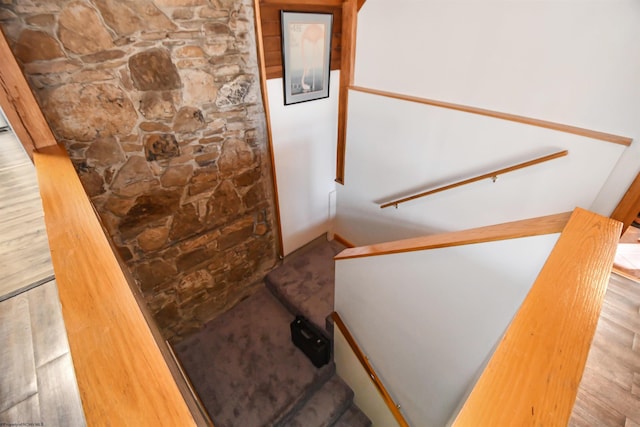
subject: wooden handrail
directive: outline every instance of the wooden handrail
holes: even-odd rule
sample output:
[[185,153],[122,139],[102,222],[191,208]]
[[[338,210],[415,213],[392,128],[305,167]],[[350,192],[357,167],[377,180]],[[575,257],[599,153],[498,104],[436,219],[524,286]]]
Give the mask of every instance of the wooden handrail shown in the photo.
[[487,173],[439,187],[410,196],[388,202],[380,205],[380,208],[386,208],[392,206],[397,206],[400,204],[430,195],[448,190],[475,182],[490,178],[495,180],[498,176],[503,174],[528,167],[568,155],[568,150],[563,150],[514,165]]
[[160,348],[136,301],[135,297],[64,148],[56,145],[39,149],[34,155],[52,260],[73,362],[86,420],[88,425],[192,426],[201,421],[196,412],[192,415]]
[[576,209],[511,324],[454,422],[454,426],[567,425],[570,417],[601,309],[622,224],[617,221],[580,209]]
[[419,237],[345,249],[336,256],[335,260],[365,257],[440,248],[526,237],[562,232],[570,217],[572,212],[564,213],[482,227],[466,230]]
[[378,391],[394,417],[400,426],[409,427],[408,423],[398,408],[398,406],[393,400],[386,388],[377,375],[375,371],[362,351],[340,316],[337,312],[333,312],[332,315],[334,322],[342,334],[365,371]]
[[474,114],[540,127],[573,134],[599,140],[627,146],[631,145],[632,138],[568,125],[512,114],[459,104],[412,96],[351,85],[349,89],[355,91],[422,104],[434,106]]
[[0,106],[4,112],[14,132],[25,148],[26,152],[33,162],[33,151],[42,147],[55,145],[56,141],[54,137],[16,60],[2,31],[0,30],[0,68]]

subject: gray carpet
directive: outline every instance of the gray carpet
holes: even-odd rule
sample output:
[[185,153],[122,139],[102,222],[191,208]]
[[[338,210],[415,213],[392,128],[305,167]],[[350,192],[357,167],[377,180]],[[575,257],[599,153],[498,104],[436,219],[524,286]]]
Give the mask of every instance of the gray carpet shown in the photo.
[[275,276],[285,278],[284,295],[293,296],[293,300],[284,300],[291,313],[265,287],[230,310],[207,324],[201,330],[177,344],[174,349],[193,385],[216,427],[247,427],[268,426],[291,427],[367,427],[371,422],[353,403],[353,391],[336,375],[333,361],[318,370],[291,341],[290,324],[300,309],[296,304],[301,303],[316,320],[322,319],[333,310],[333,256],[342,249],[335,244],[324,242],[315,242],[279,267]]
[[293,318],[266,289],[261,289],[258,293],[240,303],[231,310],[206,325],[202,330],[179,343],[175,348],[177,355],[211,417],[216,427],[272,425],[304,402],[306,392],[312,392],[315,384],[322,385],[334,372],[333,362],[317,370],[300,350],[291,343],[289,325]]
[[269,273],[265,279],[266,285],[285,307],[293,314],[300,314],[304,316],[321,329],[326,330],[328,336],[332,336],[331,329],[327,327],[326,319],[334,310],[334,289],[335,265],[334,256],[346,248],[336,241],[317,240],[292,254],[283,265]]

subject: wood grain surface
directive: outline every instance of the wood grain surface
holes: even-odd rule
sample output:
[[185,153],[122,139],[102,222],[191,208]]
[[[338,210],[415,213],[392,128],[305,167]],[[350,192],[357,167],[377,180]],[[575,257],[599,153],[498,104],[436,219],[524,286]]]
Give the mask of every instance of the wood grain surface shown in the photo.
[[53,274],[39,190],[34,166],[23,147],[12,132],[2,132],[0,136],[0,291],[0,300],[8,298],[22,291],[52,278]]
[[346,249],[336,256],[335,260],[388,254],[446,247],[516,238],[533,236],[561,232],[569,219],[571,212],[517,221],[455,232],[444,233],[377,244]]
[[568,150],[563,150],[557,152],[517,164],[503,168],[462,180],[443,186],[439,187],[410,196],[394,200],[380,205],[380,208],[385,208],[398,205],[403,203],[434,194],[462,186],[482,180],[491,178],[495,179],[500,175],[535,165],[568,155]]
[[72,356],[86,418],[88,425],[185,426],[196,424],[139,308],[123,273],[68,157],[62,146],[46,147],[34,154],[54,267]]
[[576,209],[526,298],[455,421],[454,426],[549,425],[567,425],[572,411],[602,305],[622,223],[580,209]]
[[27,154],[31,157],[33,151],[41,147],[55,145],[56,141],[32,93],[2,32],[0,31],[0,77],[0,105],[20,141],[25,147]]

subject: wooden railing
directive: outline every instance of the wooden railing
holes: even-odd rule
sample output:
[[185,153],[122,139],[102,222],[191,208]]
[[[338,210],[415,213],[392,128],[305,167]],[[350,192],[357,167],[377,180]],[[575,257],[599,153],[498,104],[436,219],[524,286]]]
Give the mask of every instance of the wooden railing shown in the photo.
[[331,317],[349,345],[350,348],[371,380],[373,384],[378,391],[389,410],[397,422],[400,427],[409,427],[408,423],[400,411],[399,406],[393,399],[369,362],[364,353],[359,346],[340,316],[337,312],[333,312]]
[[400,204],[441,192],[469,184],[486,179],[491,179],[495,181],[498,177],[500,175],[535,165],[568,155],[568,150],[563,150],[547,155],[503,168],[462,180],[450,184],[402,198],[391,201],[380,205],[380,208],[386,208],[392,206],[396,207]]
[[539,275],[455,421],[454,426],[554,425],[567,425],[571,414],[605,294],[621,226],[619,222],[576,208]]
[[393,254],[553,233],[561,233],[559,238],[532,287],[454,422],[455,426],[546,425],[566,425],[571,413],[601,309],[622,224],[617,221],[577,208],[573,212],[462,231],[380,244],[346,249],[337,256],[336,260]]
[[52,260],[73,362],[86,420],[88,425],[184,426],[208,425],[189,393],[187,385],[182,382],[176,366],[172,365],[168,351],[154,335],[153,329],[143,314],[125,274],[121,268],[88,198],[64,149],[55,145],[41,148],[34,155]]
[[553,215],[476,228],[468,230],[425,236],[383,243],[345,249],[334,258],[337,260],[384,255],[448,247],[526,237],[562,232],[572,213],[570,212]]

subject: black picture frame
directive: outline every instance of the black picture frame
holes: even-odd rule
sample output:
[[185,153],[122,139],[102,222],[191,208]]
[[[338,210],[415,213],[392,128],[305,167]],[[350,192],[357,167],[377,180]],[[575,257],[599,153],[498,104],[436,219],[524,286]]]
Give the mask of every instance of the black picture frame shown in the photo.
[[287,105],[329,97],[329,83],[331,56],[331,46],[333,14],[326,13],[293,12],[282,10],[281,15],[282,44],[284,104]]

